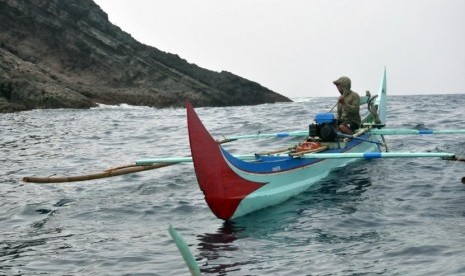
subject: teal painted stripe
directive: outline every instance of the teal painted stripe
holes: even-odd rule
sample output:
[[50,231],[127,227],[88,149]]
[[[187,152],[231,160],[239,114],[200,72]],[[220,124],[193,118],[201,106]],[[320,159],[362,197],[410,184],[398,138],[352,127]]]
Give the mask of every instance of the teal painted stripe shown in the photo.
[[134,163],[136,163],[136,165],[143,166],[151,165],[157,163],[179,163],[192,162],[192,157],[168,157],[164,158],[150,158],[138,160]]
[[[160,158],[149,158],[137,160],[135,163],[139,166],[146,166],[155,164],[160,163],[189,163],[193,161],[191,157],[162,157]],[[234,156],[237,158],[243,160],[255,160],[256,156],[251,154],[249,155],[240,155]]]

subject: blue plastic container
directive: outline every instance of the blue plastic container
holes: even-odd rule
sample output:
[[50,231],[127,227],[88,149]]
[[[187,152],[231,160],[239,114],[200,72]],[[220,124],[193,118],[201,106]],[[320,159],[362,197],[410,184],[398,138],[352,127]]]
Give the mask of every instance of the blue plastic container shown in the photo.
[[316,123],[320,124],[327,123],[331,123],[335,122],[335,118],[334,113],[319,113],[315,115],[315,119],[314,119]]

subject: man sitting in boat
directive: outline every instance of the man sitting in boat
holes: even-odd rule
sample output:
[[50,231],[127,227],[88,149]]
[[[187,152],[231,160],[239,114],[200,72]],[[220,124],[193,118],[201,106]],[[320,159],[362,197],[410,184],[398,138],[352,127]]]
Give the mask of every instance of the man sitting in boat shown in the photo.
[[338,100],[337,109],[337,117],[339,126],[339,130],[347,134],[352,134],[352,132],[359,128],[361,123],[360,110],[360,99],[359,95],[355,92],[351,90],[351,81],[347,76],[343,76],[333,82],[336,86],[338,90],[341,95]]

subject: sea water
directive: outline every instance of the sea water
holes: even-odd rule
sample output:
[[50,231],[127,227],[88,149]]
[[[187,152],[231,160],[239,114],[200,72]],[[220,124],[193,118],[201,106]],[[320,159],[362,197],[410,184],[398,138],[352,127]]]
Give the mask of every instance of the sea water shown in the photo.
[[[211,213],[198,186],[192,164],[188,163],[128,175],[81,182],[54,184],[34,184],[21,182],[24,176],[62,176],[88,174],[151,157],[185,156],[190,154],[184,109],[159,109],[123,106],[103,106],[88,110],[61,109],[55,110],[38,110],[0,115],[0,275],[190,275],[168,231],[170,224],[183,236],[204,275],[465,275],[465,185],[460,182],[465,175],[465,163],[448,161],[437,158],[363,160],[333,171],[307,191],[281,204],[229,222],[218,219]],[[200,117],[213,136],[219,139],[233,135],[307,130],[316,113],[329,111],[334,104],[334,98],[308,98],[296,102],[234,107],[196,109]],[[388,127],[422,129],[463,129],[465,125],[465,94],[423,96],[390,96],[388,107]],[[451,152],[465,155],[465,136],[457,135],[386,136],[388,150],[414,152]],[[291,146],[299,142],[298,138],[242,140],[223,145],[235,154],[245,154]]]

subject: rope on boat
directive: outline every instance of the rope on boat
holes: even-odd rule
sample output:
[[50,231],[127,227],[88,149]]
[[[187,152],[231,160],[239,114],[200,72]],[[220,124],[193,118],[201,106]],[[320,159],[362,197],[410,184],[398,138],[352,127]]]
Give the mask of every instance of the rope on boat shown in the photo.
[[328,146],[322,146],[320,147],[315,149],[311,149],[306,151],[297,152],[299,153],[293,152],[289,153],[290,156],[295,157],[300,157],[305,154],[310,153],[315,153],[323,151],[328,149]]
[[386,140],[385,139],[384,135],[381,135],[381,137],[383,142],[384,148],[385,146],[385,151],[388,152],[389,152],[389,151]]

